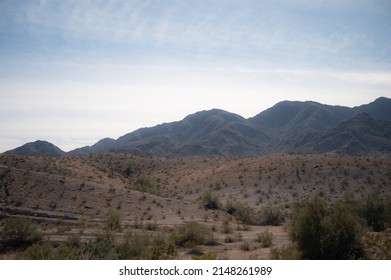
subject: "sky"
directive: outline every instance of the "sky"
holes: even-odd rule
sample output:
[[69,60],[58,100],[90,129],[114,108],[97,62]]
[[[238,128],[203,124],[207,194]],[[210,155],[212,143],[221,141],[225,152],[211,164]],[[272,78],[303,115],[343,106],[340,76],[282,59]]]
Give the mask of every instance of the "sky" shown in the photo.
[[197,111],[218,108],[249,118],[283,100],[315,101],[332,105],[356,106],[369,103],[381,96],[391,97],[391,0],[187,0],[119,0],[115,1],[53,0],[0,0],[0,152],[15,148],[27,142],[44,139],[67,151],[94,143],[105,137],[117,138],[136,129],[179,120]]

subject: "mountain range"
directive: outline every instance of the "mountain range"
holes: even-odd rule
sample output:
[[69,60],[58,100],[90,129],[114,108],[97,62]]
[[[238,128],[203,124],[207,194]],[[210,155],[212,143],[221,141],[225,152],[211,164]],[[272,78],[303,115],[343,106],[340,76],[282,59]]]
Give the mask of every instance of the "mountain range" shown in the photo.
[[31,142],[5,153],[50,156],[74,156],[92,153],[115,152],[122,152],[146,156],[167,157],[224,156],[242,157],[286,153],[322,153],[333,152],[349,154],[391,154],[391,99],[381,97],[370,103],[356,107],[332,106],[310,101],[301,102],[297,101],[283,101],[251,118],[246,119],[239,115],[217,109],[197,112],[186,117],[180,121],[162,124],[152,127],[139,129],[124,135],[116,139],[105,138],[92,145],[65,152],[49,142],[43,141]]

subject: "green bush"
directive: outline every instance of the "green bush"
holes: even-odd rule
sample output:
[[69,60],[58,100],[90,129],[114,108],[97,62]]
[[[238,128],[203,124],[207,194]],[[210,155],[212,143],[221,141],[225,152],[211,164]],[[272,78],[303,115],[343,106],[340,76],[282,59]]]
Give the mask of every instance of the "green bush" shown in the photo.
[[134,184],[134,188],[135,190],[147,193],[158,195],[160,194],[160,186],[151,182],[150,179],[144,176],[139,176],[136,180]]
[[285,247],[279,247],[271,248],[270,253],[271,251],[271,259],[276,260],[299,260],[302,258],[302,254],[297,248],[292,245],[291,246]]
[[149,238],[146,234],[133,233],[129,233],[126,237],[124,242],[116,247],[116,251],[117,249],[118,258],[124,260],[142,259],[146,259],[149,253],[149,248],[151,243]]
[[227,201],[224,207],[224,209],[228,214],[232,215],[239,221],[244,224],[249,225],[256,224],[256,222],[254,218],[256,215],[253,209],[250,207],[239,202],[234,204],[233,202],[229,201]]
[[362,257],[361,237],[363,233],[362,219],[342,203],[339,203],[332,207],[327,207],[326,203],[318,197],[317,198],[303,202],[296,207],[292,217],[292,224],[290,233],[292,240],[296,242],[299,250],[301,251],[303,259],[354,259]]
[[42,244],[35,244],[27,248],[19,257],[19,259],[32,260],[50,260],[55,259],[55,250],[52,245],[48,244],[49,243],[46,243]]
[[164,243],[157,245],[153,248],[149,258],[153,260],[165,260],[172,259],[177,255],[177,251],[175,246],[176,245],[170,242],[168,243]]
[[368,196],[366,200],[362,203],[361,212],[362,216],[364,217],[366,221],[368,226],[374,231],[379,232],[385,230],[385,224],[387,220],[387,209],[386,200],[379,197],[379,196],[373,194]]
[[213,242],[213,235],[211,230],[205,226],[194,221],[183,225],[179,227],[177,231],[172,234],[172,238],[177,246],[191,246],[196,245],[209,244]]
[[195,260],[215,260],[217,259],[216,254],[212,252],[208,252],[208,253],[203,254],[199,256],[192,256],[192,259]]
[[114,249],[114,244],[112,236],[107,233],[101,233],[93,240],[91,240],[84,244],[81,249],[78,258],[88,260],[108,260],[117,259],[117,255]]
[[260,224],[263,225],[279,226],[284,220],[284,216],[282,211],[281,208],[273,206],[271,206],[264,208],[261,212],[261,217]]
[[11,217],[6,220],[0,232],[0,245],[2,251],[11,250],[28,247],[37,242],[41,240],[41,235],[28,219],[18,216],[14,216],[16,217]]
[[209,209],[213,210],[220,209],[220,205],[219,201],[217,197],[212,195],[213,194],[209,191],[208,191],[204,193],[202,197],[202,202],[205,209]]
[[72,248],[64,244],[56,248],[51,245],[52,244],[46,243],[41,244],[35,244],[29,247],[22,253],[18,257],[18,259],[31,260],[71,260],[79,258],[79,252],[76,248]]
[[266,248],[271,246],[272,244],[273,237],[273,233],[266,229],[266,230],[262,232],[257,234],[257,240],[260,244],[261,242],[262,247]]

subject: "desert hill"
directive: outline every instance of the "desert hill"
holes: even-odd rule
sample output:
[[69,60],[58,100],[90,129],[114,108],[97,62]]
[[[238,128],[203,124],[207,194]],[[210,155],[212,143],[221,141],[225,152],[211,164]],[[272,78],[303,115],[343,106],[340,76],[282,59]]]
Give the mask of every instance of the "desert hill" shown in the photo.
[[[38,223],[46,241],[61,244],[76,235],[84,242],[95,238],[107,223],[107,218],[113,211],[121,216],[120,230],[114,231],[115,237],[119,241],[126,237],[127,231],[140,232],[144,235],[167,236],[179,225],[195,221],[214,230],[215,243],[197,249],[204,253],[212,252],[223,258],[270,258],[270,249],[260,247],[254,243],[258,234],[268,228],[274,233],[274,247],[289,246],[289,237],[283,226],[270,228],[262,225],[264,210],[277,207],[286,222],[296,202],[316,196],[331,202],[345,197],[364,198],[373,192],[388,198],[391,194],[391,160],[387,157],[363,156],[352,156],[333,154],[308,155],[297,154],[242,158],[207,157],[173,159],[135,156],[124,153],[106,153],[69,157],[45,157],[4,154],[0,155],[0,216],[20,215],[29,218]],[[241,207],[245,210],[242,214],[258,221],[252,226],[243,228],[238,219],[243,219],[230,211]],[[191,258],[193,251],[184,248],[179,251],[178,258]],[[205,206],[207,195],[217,201],[216,207]],[[247,250],[245,244],[254,244]]]

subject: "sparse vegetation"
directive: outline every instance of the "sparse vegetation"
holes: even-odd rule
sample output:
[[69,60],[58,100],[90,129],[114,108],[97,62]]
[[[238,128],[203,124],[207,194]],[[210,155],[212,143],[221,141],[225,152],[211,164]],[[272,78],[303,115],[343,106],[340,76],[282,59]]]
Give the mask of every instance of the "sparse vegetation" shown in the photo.
[[[289,239],[297,225],[297,221],[305,222],[297,212],[301,207],[295,205],[304,205],[316,196],[324,207],[320,225],[322,229],[319,258],[354,258],[389,259],[389,230],[391,219],[390,159],[367,156],[353,157],[332,154],[318,155],[302,155],[298,154],[237,159],[220,158],[162,159],[141,157],[118,153],[111,153],[78,157],[49,159],[11,155],[0,155],[0,184],[5,186],[0,192],[0,200],[8,203],[5,213],[11,217],[0,222],[0,258],[49,259],[140,259],[243,258],[248,259],[271,258],[282,259],[313,258],[299,244],[299,236]],[[27,238],[28,242],[11,245],[4,236],[7,220],[18,215],[26,217],[35,231],[41,238]],[[314,232],[313,222],[305,233]],[[349,252],[335,254],[336,247],[341,252]],[[312,239],[304,238],[307,243]]]

